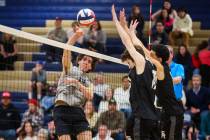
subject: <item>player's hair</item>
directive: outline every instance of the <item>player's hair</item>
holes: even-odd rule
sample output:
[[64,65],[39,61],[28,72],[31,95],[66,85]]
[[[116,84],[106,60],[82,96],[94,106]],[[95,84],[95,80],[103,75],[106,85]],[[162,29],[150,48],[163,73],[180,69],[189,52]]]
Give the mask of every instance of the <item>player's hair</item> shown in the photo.
[[128,79],[128,75],[124,75],[126,76],[123,76],[121,80],[123,81],[124,79]]
[[81,55],[78,55],[76,62],[77,66],[78,64],[78,62],[84,58],[86,56],[91,57],[92,58],[91,69],[91,70],[87,72],[89,72],[94,70],[97,62],[98,62],[98,59],[92,57],[84,54],[79,54]]
[[[127,50],[125,50],[121,56],[121,61],[124,62],[129,59],[133,61],[134,62],[133,58],[132,58]],[[145,54],[143,50],[140,46],[133,46],[135,47],[137,52],[139,52],[144,58],[145,56]]]
[[75,21],[73,23],[72,21],[71,27],[78,26],[79,27],[80,26],[79,22]]
[[168,60],[170,55],[169,50],[167,47],[167,46],[160,44],[153,44],[151,48],[152,48],[152,49],[155,53],[157,57],[162,59],[162,63],[164,63]]

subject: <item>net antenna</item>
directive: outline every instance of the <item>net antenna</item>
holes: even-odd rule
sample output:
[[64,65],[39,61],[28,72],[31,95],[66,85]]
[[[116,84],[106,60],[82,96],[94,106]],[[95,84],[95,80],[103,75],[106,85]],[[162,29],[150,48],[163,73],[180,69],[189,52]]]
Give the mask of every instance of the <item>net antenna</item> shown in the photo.
[[80,48],[67,44],[63,43],[53,40],[46,38],[30,33],[29,33],[19,30],[6,26],[0,24],[0,31],[6,33],[19,37],[20,37],[34,41],[44,44],[50,45],[51,46],[60,48],[68,50],[82,54],[83,54],[97,58],[112,62],[119,64],[125,65],[120,59],[106,55],[95,52],[85,49]]

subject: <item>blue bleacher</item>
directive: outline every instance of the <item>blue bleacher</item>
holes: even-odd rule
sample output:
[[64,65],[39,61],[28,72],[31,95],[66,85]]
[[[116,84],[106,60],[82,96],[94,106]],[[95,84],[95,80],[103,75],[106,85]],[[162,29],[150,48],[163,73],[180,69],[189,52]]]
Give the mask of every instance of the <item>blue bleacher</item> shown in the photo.
[[[100,71],[107,72],[128,72],[128,67],[126,66],[121,65],[113,63],[111,64],[103,63],[101,64],[97,64],[95,71],[96,72],[102,72]],[[44,69],[48,71],[61,71],[62,69],[62,67],[60,63],[47,63],[44,65]],[[31,69],[35,67],[35,62],[25,62],[24,65],[24,70],[27,71],[31,71]]]
[[18,109],[20,113],[24,113],[28,108],[28,103],[26,102],[13,102],[15,101],[12,102],[14,106]]
[[46,61],[46,53],[44,52],[39,52],[37,53],[33,53],[32,56],[32,61]]
[[[10,0],[6,2],[7,7],[0,7],[0,23],[6,25],[14,27],[29,26],[37,27],[45,25],[45,20],[50,19],[54,19],[57,15],[65,19],[76,19],[76,14],[80,9],[85,8],[90,8],[94,10],[98,19],[101,20],[111,20],[110,7],[114,2],[118,10],[123,7],[126,9],[127,13],[129,13],[131,8],[133,4],[137,4],[141,6],[141,10],[147,21],[149,17],[149,0],[129,0],[131,1],[123,0],[93,0],[85,0],[87,1],[81,0],[26,0]],[[209,4],[210,6],[210,0],[203,0],[202,2],[198,1],[186,0],[185,1],[181,0],[172,0],[172,4],[173,4],[175,8],[182,6],[188,7],[188,10],[194,21],[202,21],[202,27],[210,27],[210,22],[205,22],[206,20],[210,20],[210,13]],[[161,1],[153,1],[153,11],[155,11],[161,7],[162,3]]]

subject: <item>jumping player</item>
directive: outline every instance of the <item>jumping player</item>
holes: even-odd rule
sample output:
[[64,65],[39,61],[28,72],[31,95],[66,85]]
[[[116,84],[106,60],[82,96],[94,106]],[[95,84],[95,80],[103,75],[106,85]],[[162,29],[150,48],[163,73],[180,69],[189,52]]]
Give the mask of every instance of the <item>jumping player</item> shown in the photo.
[[[94,69],[95,61],[92,57],[85,55],[79,55],[77,59],[77,66],[73,66],[71,62],[71,52],[67,50],[64,50],[63,55],[62,61],[63,67],[63,71],[58,83],[57,93],[56,95],[54,113],[54,119],[57,133],[59,137],[59,140],[71,140],[71,135],[76,136],[78,140],[92,140],[92,135],[82,107],[87,99],[89,100],[93,98],[93,87],[87,76],[85,74],[90,71]],[[78,27],[76,32],[69,39],[67,44],[73,45],[84,33]]]
[[170,74],[170,70],[168,65],[166,62],[169,58],[169,49],[164,45],[152,45],[152,50],[151,52],[145,48],[141,41],[136,37],[135,33],[135,29],[138,23],[136,21],[131,23],[130,28],[130,36],[133,42],[139,46],[143,49],[146,55],[156,67],[157,69],[157,94],[160,104],[163,108],[161,115],[162,128],[161,131],[161,139],[166,140],[182,140],[183,115],[184,111],[183,106],[181,101],[177,101],[175,97],[175,95],[173,87],[173,82],[172,78]]
[[142,49],[137,49],[136,50],[137,46],[134,46],[129,36],[125,31],[118,20],[115,10],[114,4],[112,7],[112,12],[113,20],[116,26],[118,32],[121,38],[121,39],[127,50],[123,53],[121,58],[123,62],[128,64],[130,69],[130,73],[129,76],[131,80],[130,99],[131,104],[134,115],[136,117],[140,120],[140,139],[143,140],[159,140],[159,137],[157,132],[158,126],[158,115],[155,107],[154,104],[155,97],[156,79],[154,76],[155,75],[153,67],[151,63],[145,59],[144,53]]

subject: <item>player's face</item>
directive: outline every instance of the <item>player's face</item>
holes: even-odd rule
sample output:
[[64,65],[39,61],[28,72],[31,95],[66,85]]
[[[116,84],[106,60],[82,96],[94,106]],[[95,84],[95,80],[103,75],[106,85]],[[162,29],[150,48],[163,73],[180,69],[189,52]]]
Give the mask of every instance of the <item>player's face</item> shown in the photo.
[[192,79],[192,83],[194,88],[198,88],[201,84],[201,80],[200,77],[193,77]]
[[135,63],[130,59],[128,59],[123,63],[128,64],[129,68],[129,69],[133,69],[135,65]]
[[81,71],[86,72],[90,71],[92,69],[92,65],[93,61],[92,57],[86,56],[85,56],[78,62],[79,68],[80,66]]

